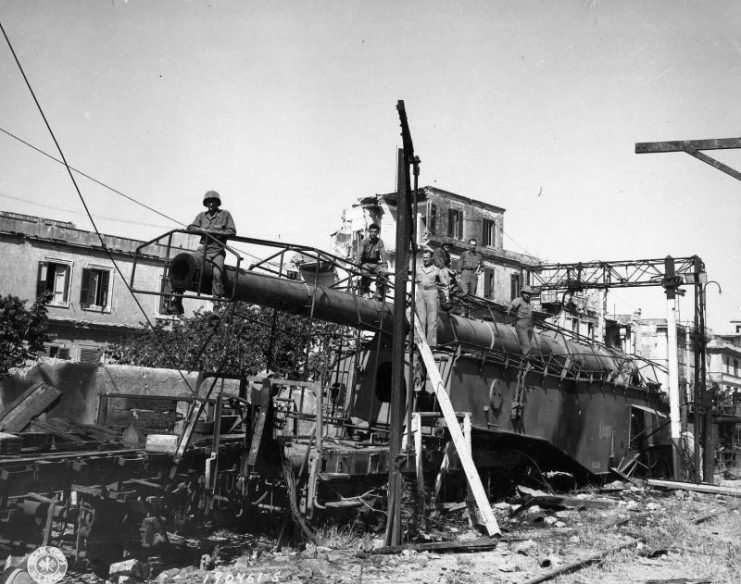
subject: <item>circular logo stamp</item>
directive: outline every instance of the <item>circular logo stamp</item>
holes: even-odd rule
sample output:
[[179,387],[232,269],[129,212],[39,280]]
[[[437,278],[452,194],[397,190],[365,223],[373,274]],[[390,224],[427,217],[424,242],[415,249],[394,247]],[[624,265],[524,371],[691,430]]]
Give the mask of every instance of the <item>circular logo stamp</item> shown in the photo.
[[33,551],[29,556],[27,562],[27,566],[28,572],[32,579],[39,584],[54,584],[62,579],[66,574],[68,567],[68,563],[62,551],[55,547],[49,546],[42,546]]

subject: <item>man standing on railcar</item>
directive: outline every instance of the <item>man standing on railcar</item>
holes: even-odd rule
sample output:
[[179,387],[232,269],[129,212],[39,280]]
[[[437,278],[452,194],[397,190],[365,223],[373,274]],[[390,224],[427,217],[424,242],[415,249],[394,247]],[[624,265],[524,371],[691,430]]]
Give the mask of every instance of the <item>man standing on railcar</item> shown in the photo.
[[449,281],[449,275],[447,270],[438,268],[433,262],[433,252],[425,249],[422,256],[423,264],[417,266],[415,277],[416,287],[416,311],[421,324],[426,333],[426,339],[429,346],[433,349],[437,344],[437,323],[440,301],[440,289],[444,292],[446,300]]
[[464,294],[475,296],[478,282],[478,278],[483,269],[483,255],[476,250],[477,243],[477,239],[469,239],[469,248],[460,255],[458,269],[460,285]]
[[[224,264],[226,253],[224,247],[228,238],[237,234],[234,220],[228,211],[220,209],[221,199],[218,192],[210,190],[203,197],[203,205],[208,209],[198,214],[187,230],[201,233],[199,252],[205,256],[205,261],[211,265],[212,275],[212,287],[211,291],[214,299],[215,307],[224,295]],[[167,312],[171,314],[183,314],[182,299],[177,296],[173,296],[170,301]],[[173,290],[173,292],[182,293],[182,291]]]
[[520,296],[511,302],[506,313],[515,317],[515,329],[523,356],[527,359],[531,352],[533,344],[534,334],[534,330],[532,310],[530,302],[533,290],[530,286],[526,285],[521,289]]

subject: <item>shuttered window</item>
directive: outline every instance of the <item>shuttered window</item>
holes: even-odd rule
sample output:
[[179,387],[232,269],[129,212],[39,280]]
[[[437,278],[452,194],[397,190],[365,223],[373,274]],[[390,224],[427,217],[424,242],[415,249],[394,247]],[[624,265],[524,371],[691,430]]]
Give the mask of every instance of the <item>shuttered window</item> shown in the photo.
[[84,363],[98,363],[100,360],[101,352],[101,348],[97,347],[80,347],[79,352],[79,362]]
[[47,297],[49,301],[49,305],[56,306],[67,306],[69,299],[70,265],[68,264],[50,261],[39,262],[37,284],[37,297]]
[[96,309],[104,310],[109,308],[110,270],[94,268],[84,268],[82,272],[81,294],[80,303],[83,308]]

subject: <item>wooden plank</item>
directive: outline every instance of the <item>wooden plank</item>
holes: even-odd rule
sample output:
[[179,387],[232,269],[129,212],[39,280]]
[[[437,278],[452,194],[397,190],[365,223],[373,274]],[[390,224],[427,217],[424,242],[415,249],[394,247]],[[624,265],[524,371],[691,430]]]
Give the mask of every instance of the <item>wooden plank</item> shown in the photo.
[[653,479],[649,479],[645,482],[650,486],[684,490],[713,494],[717,494],[736,497],[741,497],[741,490],[704,484],[687,483],[683,482]]
[[539,495],[531,498],[526,501],[514,510],[511,515],[515,516],[530,507],[536,505],[545,508],[559,509],[563,508],[578,509],[609,509],[617,506],[617,501],[602,499],[598,500],[582,499],[574,497],[543,495]]
[[53,424],[41,421],[37,419],[33,419],[30,424],[43,431],[58,436],[63,439],[69,441],[79,444],[82,444],[86,441],[79,437],[69,433],[64,429],[60,428]]
[[653,153],[680,152],[690,150],[708,150],[741,148],[741,138],[728,138],[724,139],[709,139],[697,140],[675,141],[651,142],[640,142],[635,144],[635,153],[639,154],[644,153]]
[[44,383],[40,383],[27,390],[5,409],[0,415],[0,426],[5,430],[12,432],[19,432],[25,428],[34,417],[42,413],[61,395],[61,391]]
[[733,168],[697,150],[688,150],[687,153],[700,160],[738,180],[741,180],[741,173]]
[[19,396],[3,409],[0,413],[0,422],[2,422],[5,417],[28,398],[39,387],[44,383],[40,382],[31,386],[22,392]]
[[96,424],[84,424],[65,418],[65,420],[73,426],[79,428],[84,431],[94,434],[99,434],[110,437],[108,439],[116,439],[120,438],[120,432],[114,430],[110,428]]
[[386,555],[399,553],[406,550],[421,551],[449,552],[466,551],[481,551],[494,548],[502,541],[506,541],[511,542],[524,540],[526,538],[519,538],[508,537],[499,539],[481,538],[475,540],[461,541],[426,542],[415,544],[408,544],[389,546],[378,548],[372,551],[373,554],[381,554]]
[[545,574],[527,580],[523,584],[539,584],[555,578],[560,575],[572,573],[592,564],[599,563],[611,554],[616,553],[624,549],[631,547],[636,546],[638,542],[632,542],[623,544],[605,551],[594,554],[584,559],[576,561],[555,569]]
[[426,529],[425,512],[425,500],[426,496],[424,482],[423,455],[422,425],[420,415],[413,412],[412,417],[411,428],[414,444],[416,468],[416,474],[417,518],[419,523],[422,527],[422,529]]
[[471,455],[467,444],[438,368],[433,354],[426,341],[426,337],[419,318],[414,318],[416,342],[437,398],[438,404],[445,419],[473,496],[478,507],[482,522],[489,536],[502,535],[490,505]]

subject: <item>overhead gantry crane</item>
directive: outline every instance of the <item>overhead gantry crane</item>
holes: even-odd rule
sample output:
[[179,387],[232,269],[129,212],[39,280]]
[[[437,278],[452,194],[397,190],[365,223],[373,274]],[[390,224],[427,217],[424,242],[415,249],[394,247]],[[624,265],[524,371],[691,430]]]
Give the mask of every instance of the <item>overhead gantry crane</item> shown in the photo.
[[[706,362],[705,313],[704,287],[707,281],[704,263],[697,255],[687,257],[613,261],[599,261],[568,263],[540,264],[531,270],[531,282],[541,290],[556,290],[570,293],[591,289],[600,289],[659,286],[664,288],[667,298],[668,371],[670,406],[671,434],[674,445],[673,449],[675,478],[679,478],[681,429],[679,407],[678,351],[676,321],[676,295],[684,295],[681,285],[693,285],[695,290],[694,341],[694,360],[695,370],[693,399],[695,412],[695,460],[699,461],[699,404],[704,403]],[[695,479],[699,481],[698,464],[695,468]]]

